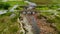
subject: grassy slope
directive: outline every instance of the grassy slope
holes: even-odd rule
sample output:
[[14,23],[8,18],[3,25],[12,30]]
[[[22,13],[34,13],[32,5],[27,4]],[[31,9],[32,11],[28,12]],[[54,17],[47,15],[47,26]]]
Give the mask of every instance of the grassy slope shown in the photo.
[[[17,21],[17,19],[19,16],[19,12],[15,11],[14,14],[17,15],[13,18],[10,18],[10,15],[13,13],[9,12],[8,12],[4,14],[0,15],[0,34],[16,34],[19,29],[18,25],[19,27],[19,25]],[[17,4],[20,5],[27,5],[22,1],[11,1],[7,2],[3,2],[3,3],[7,3],[11,5],[11,7]]]
[[0,34],[3,34],[1,33],[6,34],[16,34],[19,29],[18,25],[19,27],[19,25],[17,21],[18,15],[17,14],[19,13],[15,12],[16,16],[14,18],[10,18],[11,12],[8,12],[8,13],[0,15]]
[[11,4],[12,6],[17,4],[20,5],[25,5],[27,4],[23,1],[7,1],[9,2],[5,2]]
[[[15,18],[11,20],[9,17],[9,16],[6,16],[7,15],[3,16],[2,15],[0,16],[0,34],[2,33],[11,34],[12,33],[12,34],[15,34],[15,32],[17,32],[19,28],[18,28],[18,22],[17,21],[14,22],[12,20],[15,20]],[[46,10],[49,10],[49,8],[48,7],[45,7],[45,8],[37,8],[38,10],[42,10],[43,9],[43,11],[40,14],[42,14],[43,16],[49,16],[47,17],[50,23],[52,21],[53,23],[55,23],[57,29],[60,30],[60,12],[59,11],[55,11],[55,12],[59,12],[57,15],[54,15],[54,13],[51,13],[54,12],[54,11],[51,11],[51,12],[46,12]],[[27,5],[23,2],[22,1],[19,1],[17,2],[17,1],[10,1],[5,3],[9,3],[11,6],[14,6],[14,5],[19,4],[19,5]],[[54,15],[54,18],[52,16]],[[43,11],[45,11],[44,13]],[[58,17],[57,15],[59,15]],[[16,13],[16,12],[15,12]],[[18,14],[18,13],[17,14]],[[53,15],[52,15],[53,14]],[[6,30],[7,29],[7,30]]]
[[[53,23],[57,26],[54,27],[58,28],[56,29],[60,31],[60,11],[50,10],[51,11],[47,10],[43,9],[45,10],[39,10],[42,12],[40,14],[46,17],[47,17],[48,21],[48,22]],[[54,14],[57,13],[56,15]]]

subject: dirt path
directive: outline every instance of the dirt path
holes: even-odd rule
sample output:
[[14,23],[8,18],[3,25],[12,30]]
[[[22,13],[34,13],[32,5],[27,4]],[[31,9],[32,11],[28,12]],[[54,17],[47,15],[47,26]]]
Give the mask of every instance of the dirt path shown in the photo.
[[34,15],[36,19],[38,27],[40,28],[40,34],[57,34],[54,28],[50,27],[50,24],[45,22],[47,21],[43,18],[42,19],[38,19],[37,16],[38,15]]
[[46,23],[46,22],[43,17],[43,19],[38,19],[36,14],[33,15],[23,15],[23,23],[25,24],[24,28],[29,32],[26,32],[26,34],[34,34],[32,33],[37,34],[57,34],[54,32],[57,32],[53,29],[55,28],[50,27],[50,24]]

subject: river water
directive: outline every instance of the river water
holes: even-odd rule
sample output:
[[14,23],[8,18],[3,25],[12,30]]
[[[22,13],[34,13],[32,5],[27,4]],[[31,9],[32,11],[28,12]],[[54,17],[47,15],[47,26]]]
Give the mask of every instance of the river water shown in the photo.
[[[8,11],[13,12],[14,12],[14,9],[18,7],[18,5],[15,5]],[[8,13],[7,12],[8,10],[0,10],[0,14]]]
[[38,26],[37,27],[37,22],[34,16],[28,16],[25,18],[29,19],[27,20],[31,22],[28,22],[31,24],[34,34],[40,34],[40,30]]

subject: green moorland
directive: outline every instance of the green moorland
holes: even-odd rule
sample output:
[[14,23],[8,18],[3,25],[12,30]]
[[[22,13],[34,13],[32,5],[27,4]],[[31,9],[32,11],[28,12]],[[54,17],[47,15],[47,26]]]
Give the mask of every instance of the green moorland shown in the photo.
[[17,20],[18,16],[19,17],[17,12],[13,14],[15,14],[14,18],[13,16],[10,16],[14,13],[10,12],[7,12],[7,13],[0,15],[0,34],[17,34],[17,33],[19,29],[19,24]]
[[[18,25],[19,27],[19,25],[17,21],[17,18],[21,16],[19,16],[20,13],[16,11],[12,12],[10,12],[8,11],[7,13],[3,14],[0,15],[0,34],[17,34],[17,32],[19,29]],[[59,34],[60,34],[60,9],[57,8],[60,8],[60,5],[58,4],[49,4],[51,5],[40,6],[37,8],[35,8],[39,11],[38,12],[40,11],[38,18],[42,17],[39,15],[45,16],[47,18],[47,22],[50,23],[54,23],[55,24],[55,28],[59,31]],[[17,4],[20,5],[25,5],[27,4],[23,1],[9,1],[7,2],[0,2],[0,10],[6,10],[4,9],[8,10],[13,7],[13,6]],[[22,8],[17,7],[17,10],[20,10]],[[14,16],[12,18],[11,15],[14,14]]]
[[38,18],[40,19],[42,15],[42,17],[46,17],[47,23],[52,23],[50,24],[54,23],[55,25],[54,26],[59,33],[57,34],[60,34],[60,9],[58,9],[60,6],[56,5],[53,5],[49,6],[40,6],[40,8],[35,8],[39,11],[37,12],[40,12]]
[[[21,29],[19,24],[17,20],[20,16],[19,17],[20,13],[18,11],[10,12],[9,9],[11,9],[14,5],[18,4],[19,5],[24,5],[26,4],[22,1],[10,1],[6,2],[0,2],[0,10],[8,10],[6,13],[2,14],[0,14],[0,34],[18,34],[20,29]],[[17,9],[18,9],[18,8],[17,7]],[[20,11],[20,8],[19,9]],[[21,32],[21,34],[22,34],[22,33]]]

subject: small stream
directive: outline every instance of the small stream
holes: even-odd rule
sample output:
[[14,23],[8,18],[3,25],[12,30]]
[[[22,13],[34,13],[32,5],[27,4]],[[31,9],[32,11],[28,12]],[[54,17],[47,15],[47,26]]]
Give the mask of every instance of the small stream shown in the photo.
[[[30,22],[33,30],[34,30],[34,34],[40,34],[40,30],[37,25],[37,23],[34,17],[35,16],[30,16],[31,17],[28,16],[26,18],[28,19],[28,18],[29,17],[29,20],[30,19],[32,19],[28,21],[30,21],[29,24]],[[29,4],[27,10],[33,9],[35,7],[33,6],[37,6],[35,3],[27,1],[24,1]]]
[[0,14],[8,13],[7,12],[8,10],[0,10]]
[[28,16],[27,14],[26,18],[27,18],[29,22],[27,23],[31,24],[32,28],[34,34],[40,34],[40,29],[37,24],[36,20],[34,16]]
[[14,9],[18,7],[18,5],[15,5],[8,11],[13,12],[14,12]]
[[18,5],[14,5],[10,10],[0,10],[0,14],[3,14],[8,12],[6,11],[14,12],[14,9],[18,7]]
[[35,32],[35,34],[40,34],[40,30],[38,26],[37,25],[36,18],[35,20],[34,16],[29,17],[31,18],[32,29],[33,28]]

